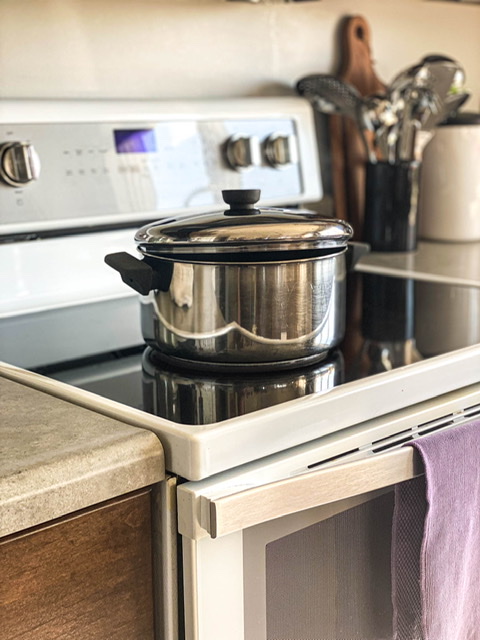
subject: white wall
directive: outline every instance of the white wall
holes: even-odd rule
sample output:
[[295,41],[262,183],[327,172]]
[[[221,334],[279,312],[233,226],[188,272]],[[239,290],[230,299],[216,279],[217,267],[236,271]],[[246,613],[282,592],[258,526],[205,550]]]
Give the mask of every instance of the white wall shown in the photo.
[[397,71],[415,62],[426,53],[441,52],[458,59],[466,67],[468,84],[475,94],[466,106],[471,110],[480,108],[480,6],[428,0],[328,0],[284,4],[277,2],[254,4],[222,0],[28,0],[0,0],[0,97],[148,97],[171,98],[210,97],[289,92],[297,79],[306,73],[334,71],[338,47],[336,29],[342,16],[360,13],[366,17],[372,29],[373,49],[378,75],[388,82]]

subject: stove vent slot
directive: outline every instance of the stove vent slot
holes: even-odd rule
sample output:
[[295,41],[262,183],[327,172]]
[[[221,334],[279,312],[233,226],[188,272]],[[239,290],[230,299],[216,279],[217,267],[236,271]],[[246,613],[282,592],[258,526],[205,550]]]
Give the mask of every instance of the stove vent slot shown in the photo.
[[466,416],[476,418],[476,417],[480,418],[480,403],[469,408],[465,409],[464,413]]
[[343,462],[343,458],[352,456],[352,455],[356,454],[360,451],[359,447],[351,450],[344,452],[323,460],[319,462],[312,463],[307,466],[308,469],[313,469],[321,465],[326,465],[331,463],[337,461]]
[[422,423],[410,429],[399,433],[373,442],[369,448],[371,453],[377,453],[401,446],[405,443],[431,433],[439,431],[468,422],[477,417],[480,418],[480,405],[475,405],[465,409],[434,420]]
[[377,453],[388,450],[395,446],[400,446],[414,439],[414,438],[410,431],[410,434],[403,437],[404,438],[399,438],[395,436],[391,438],[384,438],[385,443],[379,446],[377,445],[372,447],[371,450],[373,453]]
[[412,429],[408,428],[393,435],[386,436],[382,438],[372,441],[371,445],[367,445],[366,444],[367,448],[372,448],[374,451],[381,450],[387,446],[393,441],[401,444],[411,439],[412,439]]
[[352,461],[400,447],[408,442],[431,433],[467,423],[476,418],[480,419],[480,403],[473,406],[427,422],[414,426],[410,428],[371,442],[360,447],[343,452],[324,460],[319,461],[308,465],[308,469],[314,469],[321,466],[332,466]]

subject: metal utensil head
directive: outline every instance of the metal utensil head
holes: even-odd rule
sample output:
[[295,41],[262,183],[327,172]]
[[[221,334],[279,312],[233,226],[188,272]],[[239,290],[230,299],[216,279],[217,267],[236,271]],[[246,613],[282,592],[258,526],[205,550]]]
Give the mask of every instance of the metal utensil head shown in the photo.
[[386,95],[374,94],[364,98],[365,109],[368,113],[374,129],[378,129],[383,126],[390,126],[394,124],[398,121],[398,116],[394,109],[392,104]]
[[419,159],[424,146],[423,142],[429,136],[418,134],[429,132],[468,97],[464,88],[465,74],[461,65],[450,57],[439,54],[431,54],[426,56],[417,64],[403,70],[395,76],[388,90],[388,96],[398,120],[389,133],[391,162]]
[[376,159],[371,141],[371,133],[372,127],[365,112],[363,99],[359,92],[352,86],[331,75],[325,74],[315,74],[302,78],[296,85],[297,92],[310,100],[315,108],[320,112],[330,114],[336,114],[349,117],[355,121],[359,130],[369,161],[374,163]]
[[454,115],[467,100],[471,95],[469,91],[465,89],[455,93],[451,93],[446,96],[440,101],[440,105],[436,112],[432,112],[429,116],[423,119],[422,126],[422,130],[427,131],[431,131],[448,117]]
[[363,103],[363,109],[362,109],[364,121],[369,123],[369,128],[373,133],[373,151],[377,160],[387,161],[388,157],[388,141],[391,130],[398,123],[398,118],[393,108],[392,104],[385,94],[374,94],[364,98]]
[[326,74],[314,74],[305,77],[298,81],[296,86],[297,92],[310,100],[318,110],[324,113],[333,113],[347,116],[356,120],[359,106],[362,99],[358,91],[352,86],[344,82],[333,76]]
[[432,61],[425,62],[424,67],[428,70],[429,78],[429,87],[435,91],[439,95],[441,99],[453,92],[460,91],[464,88],[465,80],[465,72],[462,66],[457,62],[450,59],[446,60],[437,58]]
[[405,92],[409,90],[413,87],[420,87],[427,86],[428,80],[428,70],[420,64],[416,64],[401,71],[394,77],[388,88],[388,96],[392,104],[396,104],[403,96]]

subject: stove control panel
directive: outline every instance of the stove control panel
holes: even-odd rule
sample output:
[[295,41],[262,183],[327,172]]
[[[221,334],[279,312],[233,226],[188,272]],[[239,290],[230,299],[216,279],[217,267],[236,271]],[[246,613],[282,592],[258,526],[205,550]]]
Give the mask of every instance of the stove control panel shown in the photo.
[[320,199],[321,193],[315,134],[310,106],[299,99],[289,98],[289,109],[282,109],[282,98],[269,103],[271,109],[251,110],[256,100],[247,100],[251,113],[240,100],[236,108],[210,103],[207,112],[164,114],[161,109],[145,109],[150,103],[142,104],[142,113],[137,113],[139,107],[112,109],[115,117],[88,112],[84,120],[63,116],[59,120],[28,122],[0,122],[0,235],[19,234],[131,224],[173,215],[184,215],[223,207],[221,191],[225,189],[261,189],[263,206],[287,206]]

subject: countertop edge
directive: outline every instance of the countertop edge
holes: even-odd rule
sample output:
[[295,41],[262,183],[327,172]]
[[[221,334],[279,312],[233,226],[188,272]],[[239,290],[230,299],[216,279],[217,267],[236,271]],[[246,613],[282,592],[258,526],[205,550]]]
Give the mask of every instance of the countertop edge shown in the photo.
[[119,441],[114,442],[100,449],[94,449],[86,455],[74,455],[48,465],[44,465],[39,469],[29,469],[15,477],[0,480],[0,537],[11,535],[105,501],[156,483],[164,479],[165,475],[163,450],[157,437],[152,433],[138,428],[135,432]]
[[9,536],[160,482],[165,478],[165,461],[163,447],[158,437],[150,430],[131,426],[120,420],[102,415],[95,411],[74,404],[0,375],[0,403],[1,411],[0,432],[0,537]]

